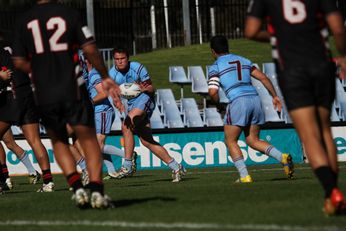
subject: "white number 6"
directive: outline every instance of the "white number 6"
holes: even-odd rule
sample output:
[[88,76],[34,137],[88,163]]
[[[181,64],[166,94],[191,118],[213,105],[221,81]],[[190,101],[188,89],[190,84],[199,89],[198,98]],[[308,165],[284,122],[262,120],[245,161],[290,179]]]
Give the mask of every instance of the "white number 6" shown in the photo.
[[281,0],[283,1],[283,5],[284,17],[289,23],[294,24],[300,23],[304,21],[307,15],[306,10],[305,4],[300,0]]

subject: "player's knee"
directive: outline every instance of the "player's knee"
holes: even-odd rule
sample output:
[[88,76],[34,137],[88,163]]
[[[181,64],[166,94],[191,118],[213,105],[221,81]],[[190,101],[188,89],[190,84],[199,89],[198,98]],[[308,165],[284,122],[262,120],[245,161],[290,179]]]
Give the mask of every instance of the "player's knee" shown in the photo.
[[259,139],[249,136],[247,136],[245,142],[246,140],[246,145],[247,143],[250,147],[254,147],[256,143],[258,140]]

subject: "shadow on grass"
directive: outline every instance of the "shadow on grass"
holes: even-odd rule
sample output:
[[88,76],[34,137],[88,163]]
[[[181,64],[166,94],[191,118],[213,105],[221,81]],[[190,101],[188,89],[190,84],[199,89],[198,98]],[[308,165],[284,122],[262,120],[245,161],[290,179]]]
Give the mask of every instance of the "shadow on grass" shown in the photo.
[[146,203],[151,201],[155,201],[172,202],[176,202],[177,199],[172,197],[147,197],[149,198],[131,199],[126,199],[122,200],[112,201],[112,203],[115,207],[115,208],[132,206],[137,204],[141,204]]

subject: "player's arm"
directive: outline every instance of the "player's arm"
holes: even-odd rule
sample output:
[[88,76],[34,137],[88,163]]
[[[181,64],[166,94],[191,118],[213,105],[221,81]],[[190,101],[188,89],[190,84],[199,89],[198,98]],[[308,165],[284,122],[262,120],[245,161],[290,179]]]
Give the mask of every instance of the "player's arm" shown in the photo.
[[253,67],[251,72],[251,76],[260,81],[268,91],[272,97],[273,98],[273,102],[274,108],[278,110],[279,111],[281,111],[282,105],[280,98],[278,97],[274,87],[273,85],[267,76],[261,71],[254,67]]
[[144,81],[139,84],[141,91],[142,92],[146,93],[150,95],[154,94],[155,90],[155,89],[152,83],[151,79],[148,79]]
[[100,104],[103,100],[107,98],[107,93],[105,92],[101,83],[100,83],[96,85],[95,88],[97,92],[97,94],[92,100],[93,104],[95,105]]
[[341,56],[342,57],[338,60],[338,64],[340,67],[340,77],[345,79],[346,75],[346,33],[345,28],[343,24],[343,19],[342,15],[338,12],[332,12],[326,16],[326,20],[333,35],[334,36],[335,44]]
[[15,67],[16,68],[26,73],[31,73],[31,62],[26,59],[27,58],[19,57],[13,57],[13,63]]
[[245,29],[244,34],[245,32],[245,37],[249,39],[258,41],[263,42],[269,42],[270,38],[270,35],[268,31],[262,30],[262,20],[256,17],[251,16],[247,16],[245,24]]
[[110,78],[102,57],[101,56],[100,52],[99,52],[95,43],[87,43],[86,45],[82,46],[82,49],[85,55],[90,62],[93,66],[99,73],[101,75],[102,81],[102,86],[105,92],[109,94],[112,98],[115,106],[118,110],[122,112],[124,111],[124,107],[122,103],[121,103],[119,86],[115,83],[113,79]]

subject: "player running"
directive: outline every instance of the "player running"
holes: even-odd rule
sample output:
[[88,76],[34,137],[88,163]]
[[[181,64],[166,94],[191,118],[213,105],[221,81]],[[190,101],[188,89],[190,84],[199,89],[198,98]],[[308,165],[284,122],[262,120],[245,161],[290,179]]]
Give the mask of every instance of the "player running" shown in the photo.
[[[251,0],[249,5],[245,31],[246,37],[254,40],[271,42],[272,48],[272,54],[276,67],[280,87],[282,92],[291,118],[301,140],[312,168],[324,189],[325,195],[324,211],[328,216],[344,212],[346,208],[346,204],[343,195],[337,186],[337,182],[339,171],[337,161],[336,149],[330,126],[330,112],[335,96],[335,65],[331,61],[331,55],[328,42],[328,25],[335,38],[335,43],[342,57],[340,61],[343,74],[346,69],[346,34],[342,15],[337,9],[336,0]],[[268,31],[262,31],[262,19],[268,19]]]
[[235,166],[240,174],[240,178],[235,182],[246,183],[250,183],[253,181],[247,170],[242,152],[237,142],[241,133],[244,131],[246,142],[250,147],[267,155],[275,159],[283,165],[285,173],[289,179],[293,178],[294,168],[291,155],[283,153],[267,142],[263,141],[259,139],[260,125],[265,124],[265,116],[261,106],[261,102],[257,92],[251,83],[251,76],[262,82],[273,98],[273,103],[274,107],[281,111],[282,104],[272,84],[265,74],[256,68],[251,61],[243,57],[229,53],[229,48],[227,39],[223,36],[214,36],[210,42],[211,53],[216,60],[208,69],[208,81],[209,95],[214,102],[219,103],[218,91],[221,86],[230,102],[227,107],[224,122],[225,141]]
[[[182,176],[186,174],[186,170],[182,165],[178,163],[168,154],[167,150],[154,140],[150,126],[150,118],[155,107],[154,94],[155,91],[148,73],[145,67],[141,64],[137,62],[129,61],[129,54],[127,50],[119,47],[113,49],[114,65],[109,71],[109,75],[114,79],[117,84],[130,83],[137,83],[140,85],[141,93],[135,98],[129,99],[127,102],[127,106],[126,117],[122,125],[122,130],[124,139],[125,155],[125,160],[122,167],[118,172],[117,178],[125,178],[133,173],[132,163],[134,148],[134,134],[137,134],[142,144],[163,161],[172,171],[172,182],[178,182],[182,180]],[[123,107],[121,111],[125,111]]]
[[[102,58],[97,48],[93,36],[77,11],[48,0],[37,0],[37,4],[22,15],[17,23],[14,47],[14,58],[15,66],[26,72],[32,72],[32,81],[34,85],[37,103],[42,121],[52,142],[55,157],[74,192],[73,198],[77,206],[84,207],[90,203],[93,208],[106,208],[111,206],[110,200],[104,193],[104,188],[101,176],[102,158],[95,132],[93,109],[88,97],[87,92],[82,79],[75,78],[75,70],[73,55],[80,46],[85,55],[100,73],[104,89],[109,92],[115,100],[115,104],[120,108],[121,104],[118,100],[119,88],[108,75]],[[85,151],[90,182],[87,187],[90,191],[90,198],[82,184],[80,176],[76,169],[75,161],[69,149],[68,136],[66,128],[67,124],[71,125],[76,136]]]

